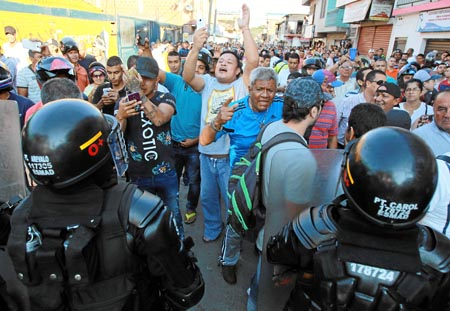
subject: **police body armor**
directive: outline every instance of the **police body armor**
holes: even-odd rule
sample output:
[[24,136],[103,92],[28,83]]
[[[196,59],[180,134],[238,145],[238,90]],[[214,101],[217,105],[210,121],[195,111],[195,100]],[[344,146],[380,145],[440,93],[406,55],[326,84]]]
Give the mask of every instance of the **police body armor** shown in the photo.
[[[394,250],[398,245],[392,245],[393,238],[389,240],[378,239],[376,234],[367,234],[372,228],[366,228],[373,225],[361,222],[350,209],[337,205],[324,205],[306,210],[285,229],[282,239],[289,244],[294,238],[305,249],[313,251],[312,259],[314,270],[301,270],[294,289],[285,310],[375,310],[379,311],[398,310],[444,310],[448,301],[450,284],[449,276],[450,266],[450,242],[446,237],[427,227],[419,226],[401,234],[406,240],[400,241],[409,247],[416,244],[415,250]],[[278,263],[276,252],[269,251],[268,258],[271,263]],[[365,234],[353,232],[358,223],[362,227]],[[296,246],[291,249],[295,254]],[[267,248],[274,248],[274,243]],[[278,238],[277,245],[282,240]],[[293,246],[286,246],[287,250]]]
[[[163,256],[167,258],[179,258],[184,256],[170,253],[170,249],[180,252],[182,248],[175,232],[175,237],[171,236],[168,228],[173,225],[170,215],[159,198],[149,193],[141,191],[131,184],[119,184],[106,190],[94,185],[90,185],[73,195],[58,195],[43,187],[38,187],[17,209],[12,218],[12,230],[8,244],[8,249],[16,270],[18,278],[27,286],[32,310],[164,310],[161,296],[179,309],[187,309],[199,301],[205,288],[198,268],[187,259],[183,268],[173,263],[172,270],[181,269],[178,280],[164,281],[161,275],[165,269],[157,265],[153,268],[148,256],[136,256],[135,253],[142,255],[142,249],[146,247],[145,255],[155,252],[155,256]],[[162,242],[167,244],[167,254],[157,246]],[[148,244],[155,244],[155,249],[149,249]],[[172,263],[169,259],[166,266]]]

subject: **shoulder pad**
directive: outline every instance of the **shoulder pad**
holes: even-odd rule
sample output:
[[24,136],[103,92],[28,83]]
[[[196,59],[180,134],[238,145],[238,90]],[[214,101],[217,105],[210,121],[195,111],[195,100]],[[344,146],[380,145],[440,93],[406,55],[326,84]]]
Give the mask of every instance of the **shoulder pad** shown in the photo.
[[325,241],[335,238],[336,228],[335,223],[330,214],[334,205],[321,205],[323,206],[309,208],[300,213],[298,217],[293,222],[293,228],[296,235],[299,240],[305,248],[310,249],[316,248],[320,244]]
[[129,223],[130,223],[139,228],[143,228],[157,215],[160,210],[164,208],[163,201],[159,197],[148,192],[137,189],[133,194],[130,208],[129,213]]
[[422,242],[420,248],[420,256],[423,264],[429,266],[434,269],[440,271],[438,272],[446,273],[450,272],[450,241],[447,237],[440,233],[428,227],[424,226],[420,226],[422,237]]

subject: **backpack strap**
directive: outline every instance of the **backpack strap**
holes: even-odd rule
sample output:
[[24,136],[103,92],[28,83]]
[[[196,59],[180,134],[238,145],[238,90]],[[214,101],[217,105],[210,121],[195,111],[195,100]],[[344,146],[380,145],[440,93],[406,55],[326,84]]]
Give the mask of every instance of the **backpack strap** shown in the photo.
[[[445,225],[442,232],[445,236],[446,235],[448,227],[450,223],[450,203],[449,201],[447,208],[447,217]],[[445,161],[450,173],[450,157],[446,155],[441,155],[437,156],[437,159],[444,161]]]
[[[304,147],[309,148],[304,139],[297,134],[296,133],[288,132],[284,132],[278,134],[274,136],[262,145],[261,150],[262,153],[266,152],[267,150],[276,145],[285,142],[297,142],[303,145]],[[255,142],[257,143],[261,143],[262,138],[263,134],[270,123],[267,123],[262,129],[259,133],[257,137]]]

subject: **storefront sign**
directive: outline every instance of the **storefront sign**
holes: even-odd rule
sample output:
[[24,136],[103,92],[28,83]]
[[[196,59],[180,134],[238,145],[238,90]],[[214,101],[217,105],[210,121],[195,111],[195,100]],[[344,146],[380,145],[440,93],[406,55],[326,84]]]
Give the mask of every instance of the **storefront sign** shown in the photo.
[[443,10],[439,10],[420,13],[419,18],[418,32],[439,32],[450,31],[450,9],[445,9]]
[[359,0],[336,0],[336,7],[340,7],[351,3]]
[[345,23],[351,23],[360,21],[365,20],[365,18],[369,9],[371,2],[371,0],[361,0],[350,4],[347,4],[345,7],[343,21]]
[[393,1],[391,0],[373,0],[369,15],[369,20],[384,21],[388,21],[392,10],[393,5]]

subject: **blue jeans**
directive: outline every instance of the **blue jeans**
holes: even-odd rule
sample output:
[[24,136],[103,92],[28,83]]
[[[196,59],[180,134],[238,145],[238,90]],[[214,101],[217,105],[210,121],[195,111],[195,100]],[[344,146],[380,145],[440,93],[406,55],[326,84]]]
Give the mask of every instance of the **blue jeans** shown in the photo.
[[175,162],[175,167],[177,175],[179,181],[183,174],[183,167],[185,176],[183,176],[183,179],[188,186],[187,200],[186,207],[186,211],[195,211],[198,204],[200,193],[200,161],[199,157],[198,146],[196,145],[186,148],[174,145],[173,151]]
[[228,266],[237,264],[240,256],[240,252],[242,244],[242,237],[237,233],[234,230],[230,224],[227,224],[226,232],[222,246],[222,253],[220,261],[222,265]]
[[257,269],[256,273],[252,277],[248,295],[247,306],[247,311],[257,311],[258,286],[259,284],[261,272],[262,258],[262,254],[260,251],[258,258]]
[[229,158],[213,158],[203,154],[200,154],[200,168],[201,182],[200,197],[204,220],[204,238],[212,240],[216,239],[220,234],[223,228],[223,224],[221,204],[221,197],[227,205],[227,194],[228,182],[230,173]]
[[178,185],[177,176],[175,170],[171,170],[163,174],[156,175],[152,177],[132,177],[131,180],[132,183],[137,185],[140,189],[145,190],[159,196],[171,212],[175,220],[178,234],[183,241],[185,237],[181,214],[179,209],[178,200]]

